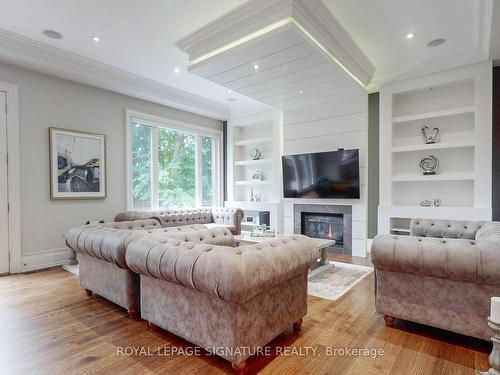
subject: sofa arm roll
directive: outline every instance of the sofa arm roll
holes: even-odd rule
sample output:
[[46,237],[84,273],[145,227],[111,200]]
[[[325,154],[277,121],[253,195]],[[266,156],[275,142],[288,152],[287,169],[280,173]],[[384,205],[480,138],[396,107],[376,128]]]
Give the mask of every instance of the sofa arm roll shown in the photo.
[[242,209],[236,208],[216,207],[212,209],[212,216],[215,223],[225,225],[231,225],[235,227],[236,234],[241,234],[241,224],[244,214]]
[[372,262],[377,270],[416,274],[473,283],[493,285],[500,285],[500,246],[492,242],[454,239],[423,238],[411,236],[398,236],[383,234],[375,237],[371,250]]
[[115,264],[119,267],[124,269],[128,268],[125,259],[125,254],[128,243],[134,238],[145,236],[148,231],[136,231],[110,228],[108,227],[96,227],[92,228],[84,227],[76,227],[70,229],[66,234],[66,242],[69,247],[76,252],[91,256]]
[[318,251],[313,241],[304,236],[297,235],[260,244],[239,247],[219,246],[208,244],[196,244],[192,242],[184,242],[170,238],[159,244],[150,238],[139,239],[130,243],[126,256],[127,263],[131,270],[140,274],[172,282],[198,291],[202,293],[213,295],[227,302],[236,303],[244,303],[258,294],[302,273],[306,273],[309,268],[318,257]]

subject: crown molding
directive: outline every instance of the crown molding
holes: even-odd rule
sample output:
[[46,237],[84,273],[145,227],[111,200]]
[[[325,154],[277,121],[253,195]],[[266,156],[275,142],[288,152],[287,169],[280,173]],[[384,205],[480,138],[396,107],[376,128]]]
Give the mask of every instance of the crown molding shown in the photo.
[[230,115],[229,107],[203,97],[180,90],[159,82],[95,60],[42,43],[15,33],[0,29],[0,60],[15,65],[57,77],[122,94],[136,98],[221,120],[227,119]]
[[244,3],[204,26],[179,40],[176,44],[178,48],[188,54],[190,60],[194,60],[209,52],[221,47],[235,40],[243,37],[266,26],[287,18],[292,14],[292,7],[294,0],[252,0]]
[[[366,56],[350,36],[320,0],[251,0],[236,8],[180,40],[175,44],[183,51],[188,54],[190,61],[198,59],[235,41],[239,40],[259,31],[266,27],[288,19],[294,27],[303,28],[302,32],[310,34],[353,75],[366,87],[374,74],[375,68]],[[214,56],[207,59],[216,58]]]

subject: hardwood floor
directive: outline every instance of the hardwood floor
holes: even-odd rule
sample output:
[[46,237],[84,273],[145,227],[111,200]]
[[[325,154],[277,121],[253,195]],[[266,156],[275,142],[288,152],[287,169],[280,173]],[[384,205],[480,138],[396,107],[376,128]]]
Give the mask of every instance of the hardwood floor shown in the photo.
[[[223,374],[232,372],[230,364],[218,357],[205,355],[197,356],[182,355],[166,356],[168,350],[191,350],[193,345],[165,331],[148,331],[146,322],[129,320],[124,310],[97,296],[87,297],[84,289],[80,288],[77,277],[58,268],[30,274],[0,277],[0,374],[148,374]],[[487,358],[490,347],[488,343],[397,320],[393,328],[386,328],[382,317],[375,313],[373,275],[369,275],[339,300],[333,301],[310,296],[308,314],[304,319],[300,336],[294,336],[291,328],[270,344],[272,357],[257,356],[250,359],[246,374],[395,374],[448,374],[459,375],[472,374],[488,368]],[[346,348],[363,348],[383,350],[383,354],[374,358],[369,356],[339,355]],[[286,350],[295,350],[294,356],[275,355]],[[132,349],[138,350],[137,355],[124,355]],[[317,355],[311,355],[313,347]]]

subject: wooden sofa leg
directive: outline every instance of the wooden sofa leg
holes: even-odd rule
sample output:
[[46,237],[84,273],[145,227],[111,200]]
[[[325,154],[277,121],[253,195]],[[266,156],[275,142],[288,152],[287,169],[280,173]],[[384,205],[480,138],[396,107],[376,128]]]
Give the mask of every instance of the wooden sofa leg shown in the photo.
[[128,310],[128,314],[129,318],[133,320],[137,320],[138,318],[138,313],[137,309],[133,308],[129,309]]
[[299,320],[293,323],[293,330],[294,334],[299,334],[301,330],[302,320],[303,319],[299,319]]
[[85,289],[86,295],[89,297],[91,297],[93,293],[91,290],[87,289]]
[[148,322],[148,328],[153,332],[157,332],[159,328],[158,326],[151,322]]
[[394,317],[386,315],[383,316],[384,320],[387,327],[392,327],[394,323],[395,319]]
[[246,360],[238,364],[232,363],[232,367],[235,373],[241,373],[247,366],[247,362]]

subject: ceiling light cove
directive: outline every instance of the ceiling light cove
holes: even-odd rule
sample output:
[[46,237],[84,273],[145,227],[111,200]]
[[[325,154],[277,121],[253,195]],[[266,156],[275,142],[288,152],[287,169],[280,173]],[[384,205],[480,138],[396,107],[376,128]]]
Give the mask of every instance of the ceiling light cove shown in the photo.
[[406,39],[410,40],[414,38],[414,34],[413,33],[409,33],[406,35]]

